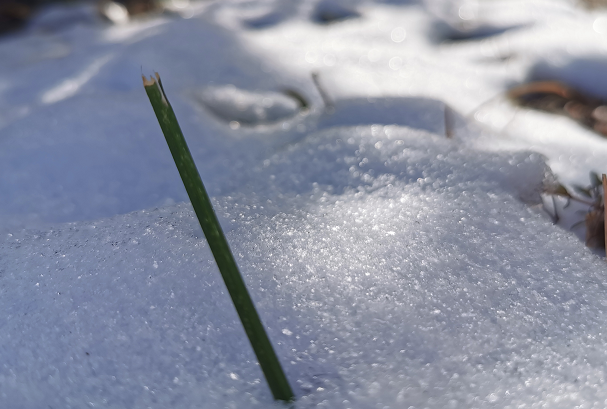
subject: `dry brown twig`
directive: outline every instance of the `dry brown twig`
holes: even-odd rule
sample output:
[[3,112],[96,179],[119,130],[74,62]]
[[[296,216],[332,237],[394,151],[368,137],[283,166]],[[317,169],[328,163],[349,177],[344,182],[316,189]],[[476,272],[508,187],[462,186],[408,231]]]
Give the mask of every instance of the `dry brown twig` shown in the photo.
[[584,126],[592,129],[601,135],[607,138],[607,103],[584,93],[558,81],[540,81],[519,85],[509,90],[506,95],[512,101],[517,105],[533,109],[564,115],[569,117]]

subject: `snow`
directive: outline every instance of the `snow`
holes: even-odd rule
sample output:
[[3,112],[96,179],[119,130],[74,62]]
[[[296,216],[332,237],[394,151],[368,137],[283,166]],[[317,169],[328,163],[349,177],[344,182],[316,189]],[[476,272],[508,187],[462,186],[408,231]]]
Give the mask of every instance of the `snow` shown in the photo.
[[606,11],[587,11],[568,1],[476,1],[378,2],[234,0],[189,4],[173,14],[112,26],[97,20],[88,5],[51,7],[23,32],[0,38],[0,310],[0,407],[23,408],[243,408],[276,407],[224,287],[141,84],[141,71],[158,70],[258,310],[297,396],[295,408],[603,408],[606,404],[607,338],[603,329],[607,311],[604,252],[591,252],[568,226],[577,216],[560,208],[567,222],[555,226],[541,206],[543,182],[553,178],[587,186],[589,171],[605,172],[606,140],[567,119],[513,107],[503,97],[507,88],[528,78],[556,78],[606,99],[607,83],[600,75],[605,59]]
[[232,85],[231,86],[215,87],[210,87],[199,93],[198,98],[208,109],[218,117],[230,123],[253,125],[275,122],[281,120],[297,115],[299,111],[300,105],[297,100],[281,93],[275,92],[254,92],[238,89]]

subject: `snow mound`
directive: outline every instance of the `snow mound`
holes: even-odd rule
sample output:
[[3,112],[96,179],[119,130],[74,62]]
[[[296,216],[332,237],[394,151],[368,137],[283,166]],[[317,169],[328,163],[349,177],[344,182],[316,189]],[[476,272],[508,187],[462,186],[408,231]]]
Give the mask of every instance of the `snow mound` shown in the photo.
[[[543,180],[548,171],[541,155],[529,152],[507,153],[482,153],[464,148],[457,142],[426,131],[391,125],[374,125],[345,128],[334,128],[325,130],[312,135],[264,161],[264,172],[268,180],[268,185],[278,193],[287,192],[304,193],[323,186],[331,192],[341,193],[349,189],[373,189],[393,183],[413,184],[430,189],[448,189],[460,183],[468,184],[472,179],[477,186],[483,186],[486,191],[505,190],[528,203],[539,203]],[[256,191],[261,191],[264,187],[256,186]],[[255,177],[264,178],[263,174]]]
[[[605,318],[603,264],[574,239],[516,198],[542,179],[545,169],[541,156],[528,153],[509,155],[469,151],[446,139],[417,130],[394,127],[358,127],[326,130],[309,137],[272,158],[256,171],[259,180],[246,191],[216,200],[217,210],[252,294],[298,396],[297,408],[387,407],[472,408],[545,404],[562,409],[607,398],[601,379],[607,361],[606,340],[600,329]],[[189,205],[133,213],[99,221],[62,225],[47,231],[27,230],[7,235],[0,244],[0,269],[3,281],[0,307],[4,312],[0,342],[1,406],[32,408],[44,406],[75,408],[93,404],[111,408],[212,407],[270,408],[272,400]]]

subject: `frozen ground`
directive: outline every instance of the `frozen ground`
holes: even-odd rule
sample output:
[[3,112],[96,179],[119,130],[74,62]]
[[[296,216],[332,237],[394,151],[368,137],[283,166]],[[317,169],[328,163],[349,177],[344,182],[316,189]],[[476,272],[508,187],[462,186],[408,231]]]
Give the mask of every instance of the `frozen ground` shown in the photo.
[[606,172],[607,141],[565,118],[514,108],[503,98],[504,90],[529,78],[562,80],[607,99],[607,11],[590,12],[568,1],[292,2],[263,0],[203,2],[176,9],[176,14],[109,27],[96,20],[89,6],[56,7],[43,14],[24,32],[0,39],[0,310],[0,408],[276,408],[204,240],[142,86],[140,73],[159,72],[246,280],[297,395],[296,408],[602,408],[607,406],[606,263],[564,225],[555,226],[541,208],[542,181],[552,173],[565,183],[587,184],[589,171]]

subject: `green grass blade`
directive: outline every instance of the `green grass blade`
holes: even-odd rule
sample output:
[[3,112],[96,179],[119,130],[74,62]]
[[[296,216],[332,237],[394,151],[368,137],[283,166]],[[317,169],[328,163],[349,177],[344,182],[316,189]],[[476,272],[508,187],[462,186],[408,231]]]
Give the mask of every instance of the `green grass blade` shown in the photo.
[[274,397],[276,400],[290,401],[294,399],[294,395],[268,337],[243,280],[221,228],[174,113],[167,99],[160,81],[160,77],[156,73],[156,79],[143,77],[144,86],[190,199],[196,214],[237,312]]

